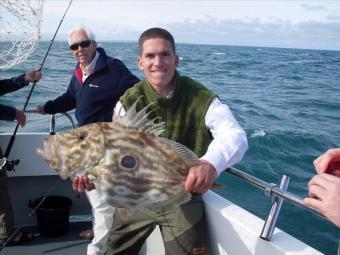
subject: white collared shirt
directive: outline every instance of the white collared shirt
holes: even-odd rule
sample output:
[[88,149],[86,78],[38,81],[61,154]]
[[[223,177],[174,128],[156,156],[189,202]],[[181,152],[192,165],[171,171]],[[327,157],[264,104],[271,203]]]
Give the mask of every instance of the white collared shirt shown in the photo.
[[95,55],[93,59],[89,65],[85,68],[81,68],[83,76],[82,74],[82,81],[84,82],[93,71],[95,68],[95,66],[99,57],[99,53],[98,55],[96,51],[95,54]]

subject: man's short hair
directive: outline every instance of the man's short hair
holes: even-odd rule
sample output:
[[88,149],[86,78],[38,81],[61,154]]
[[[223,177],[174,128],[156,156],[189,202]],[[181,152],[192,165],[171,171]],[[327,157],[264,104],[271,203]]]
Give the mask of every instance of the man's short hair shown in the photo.
[[70,39],[73,33],[78,32],[84,32],[90,41],[91,40],[95,41],[95,35],[92,31],[92,30],[87,27],[83,26],[79,26],[77,27],[76,27],[72,29],[68,32],[68,43],[71,44]]
[[150,39],[159,38],[169,41],[172,49],[174,53],[176,53],[175,42],[173,36],[166,30],[162,28],[156,27],[148,29],[142,33],[139,39],[139,46],[140,56],[142,53],[143,48],[143,44],[146,40]]

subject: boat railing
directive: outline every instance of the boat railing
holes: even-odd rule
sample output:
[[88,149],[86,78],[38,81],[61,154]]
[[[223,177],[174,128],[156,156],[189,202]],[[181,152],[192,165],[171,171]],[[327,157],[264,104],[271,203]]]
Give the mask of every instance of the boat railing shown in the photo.
[[261,232],[260,238],[269,241],[271,240],[276,224],[277,219],[280,211],[283,200],[285,200],[291,203],[299,206],[306,210],[310,211],[315,214],[327,220],[329,220],[319,212],[312,208],[308,207],[303,204],[303,199],[287,191],[288,185],[291,178],[285,175],[284,174],[281,178],[279,185],[273,183],[269,183],[253,176],[244,172],[233,167],[231,167],[224,171],[244,180],[249,183],[260,189],[264,190],[266,196],[271,196],[273,199],[271,210],[269,212]]
[[[55,135],[55,127],[56,125],[55,114],[51,114],[50,121],[50,135]],[[75,125],[74,122],[72,118],[68,113],[64,112],[65,113],[60,113],[69,119],[71,123],[73,129],[74,127],[75,129]]]

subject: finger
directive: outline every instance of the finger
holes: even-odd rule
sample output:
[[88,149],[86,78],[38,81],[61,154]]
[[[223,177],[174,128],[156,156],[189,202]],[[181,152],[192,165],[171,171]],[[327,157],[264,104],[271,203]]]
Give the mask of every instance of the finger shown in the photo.
[[200,193],[204,193],[211,189],[214,183],[215,177],[215,171],[213,170],[212,172],[208,172],[207,175],[205,175],[203,179],[197,181],[196,184],[198,191],[196,192]]
[[91,190],[95,189],[95,186],[93,182],[90,182],[89,186],[85,189],[88,191],[92,191]]
[[26,116],[24,115],[19,115],[17,120],[21,127],[24,127],[26,122]]
[[79,177],[77,176],[73,179],[72,183],[72,187],[74,191],[78,191]]
[[85,188],[85,185],[83,181],[81,176],[76,176],[73,181],[72,186],[74,190],[75,191],[80,192],[84,192]]
[[83,176],[82,179],[83,182],[86,189],[87,191],[88,189],[89,188],[91,184],[89,178],[87,176]]
[[205,193],[210,187],[211,186],[210,183],[208,176],[202,176],[205,178],[203,178],[199,176],[198,176],[196,180],[195,187],[196,194],[197,193]]
[[339,148],[337,149],[330,149],[316,159],[313,163],[318,174],[323,173],[327,171],[330,163],[340,158],[340,150]]
[[23,114],[22,125],[22,127],[24,127],[26,122],[26,116],[27,115]]
[[322,201],[322,197],[323,198],[326,191],[324,187],[317,185],[311,185],[309,188],[308,195],[309,193],[309,197],[313,197],[320,198]]
[[189,173],[186,180],[185,185],[185,191],[188,192],[195,192],[196,189],[195,188],[196,179],[189,171]]
[[84,192],[86,188],[86,186],[83,180],[80,178],[79,181],[77,189],[78,192]]
[[36,81],[40,80],[41,76],[41,73],[40,72],[36,72],[34,78],[35,82]]
[[211,174],[207,180],[206,180],[203,191],[201,192],[204,193],[206,192],[213,187],[215,179],[215,171],[211,177]]
[[308,186],[309,188],[313,185],[323,186],[324,187],[328,185],[328,181],[324,176],[324,174],[319,174],[321,175],[316,175],[309,181]]
[[319,174],[323,173],[327,170],[329,162],[330,162],[329,151],[327,151],[327,152],[321,155],[315,160],[313,162],[314,167],[317,173]]
[[328,185],[330,182],[335,183],[340,182],[340,180],[338,176],[334,176],[333,174],[328,174],[324,173],[320,175],[326,182],[325,181],[325,185]]
[[207,184],[203,185],[201,185],[199,189],[198,188],[197,193],[202,193],[202,194],[208,191],[211,187],[211,185]]
[[315,170],[318,174],[320,174],[326,171],[327,167],[326,165],[325,167],[324,159],[324,155],[321,156],[317,158],[317,159],[313,161],[313,163]]
[[195,182],[193,186],[192,187],[191,192],[196,193],[201,193],[201,191],[203,188],[202,184]]
[[94,189],[94,185],[92,181],[89,181],[91,180],[87,177],[89,176],[83,176],[82,179],[83,183],[84,181],[85,189],[88,191],[90,191]]
[[320,200],[313,198],[305,198],[303,201],[303,203],[304,205],[312,208],[320,212],[322,208],[322,202]]

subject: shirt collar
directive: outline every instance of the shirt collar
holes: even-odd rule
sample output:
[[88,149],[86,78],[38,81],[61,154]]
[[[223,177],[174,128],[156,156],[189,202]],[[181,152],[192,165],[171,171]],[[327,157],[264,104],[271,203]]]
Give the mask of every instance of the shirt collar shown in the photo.
[[99,53],[98,55],[95,51],[95,55],[92,61],[91,62],[86,68],[82,69],[83,77],[82,75],[82,80],[85,81],[88,76],[93,73],[95,69],[96,63],[99,57]]

